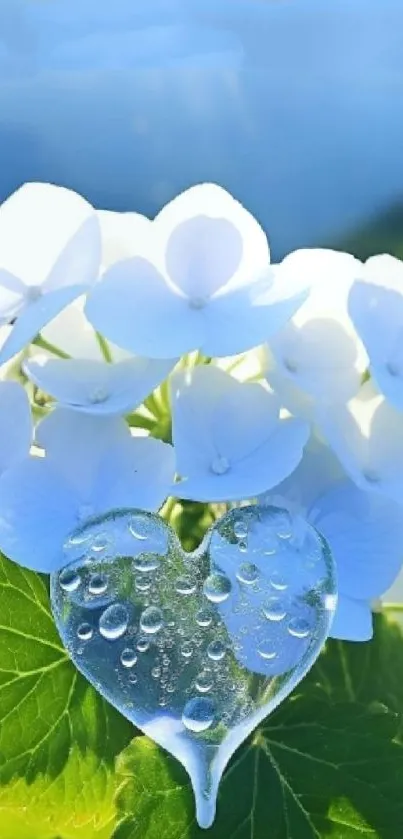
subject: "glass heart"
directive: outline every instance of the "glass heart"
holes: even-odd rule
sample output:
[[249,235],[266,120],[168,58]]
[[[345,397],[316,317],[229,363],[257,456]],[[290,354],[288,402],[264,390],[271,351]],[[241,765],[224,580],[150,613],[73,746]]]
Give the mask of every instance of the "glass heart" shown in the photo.
[[108,701],[145,733],[181,761],[190,776],[195,796],[198,825],[208,828],[214,819],[218,787],[223,771],[234,751],[262,720],[291,692],[315,661],[328,634],[336,603],[334,567],[329,550],[322,537],[307,523],[278,508],[251,506],[232,510],[214,525],[197,551],[186,555],[172,529],[158,516],[137,510],[117,511],[89,521],[72,534],[64,547],[64,567],[51,578],[52,607],[60,635],[75,665]]

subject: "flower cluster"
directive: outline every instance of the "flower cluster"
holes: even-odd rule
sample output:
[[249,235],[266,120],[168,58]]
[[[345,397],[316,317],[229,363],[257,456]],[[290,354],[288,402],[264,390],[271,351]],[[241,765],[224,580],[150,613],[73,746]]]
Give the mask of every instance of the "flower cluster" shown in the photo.
[[81,520],[118,508],[160,509],[167,498],[186,499],[212,505],[256,500],[300,513],[326,537],[336,561],[340,600],[332,632],[335,637],[364,641],[372,635],[371,603],[391,586],[403,562],[403,264],[389,255],[374,257],[364,264],[349,254],[327,250],[298,250],[273,266],[266,235],[252,215],[222,188],[212,184],[196,185],[168,203],[152,221],[139,214],[98,211],[75,192],[47,184],[26,184],[0,206],[0,425],[0,549],[13,560],[43,573],[56,570],[62,543]]

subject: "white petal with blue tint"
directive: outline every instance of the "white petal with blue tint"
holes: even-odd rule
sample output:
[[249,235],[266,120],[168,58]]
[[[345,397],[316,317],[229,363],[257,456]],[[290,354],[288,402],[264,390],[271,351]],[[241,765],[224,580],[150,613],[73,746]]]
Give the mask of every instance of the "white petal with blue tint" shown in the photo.
[[26,391],[17,381],[1,381],[0,386],[0,474],[28,455],[31,444],[33,431],[29,400]]
[[256,495],[273,486],[287,476],[298,464],[309,433],[308,425],[298,420],[280,420],[278,402],[274,396],[258,384],[241,384],[224,372],[212,366],[201,366],[188,373],[175,375],[173,383],[173,439],[177,456],[177,468],[184,481],[174,486],[174,492],[181,497],[205,501],[239,499]]
[[46,393],[57,399],[60,404],[87,413],[109,415],[127,413],[142,402],[166,377],[172,368],[173,362],[138,357],[112,364],[102,361],[79,359],[54,359],[43,356],[37,356],[24,364],[24,369],[29,378]]
[[62,546],[67,535],[78,524],[77,513],[78,503],[73,489],[54,466],[45,458],[27,458],[5,473],[0,479],[0,548],[5,555],[24,566],[39,571],[48,573],[58,568],[62,557]]
[[341,640],[347,640],[359,642],[370,641],[373,635],[372,614],[369,601],[363,600],[357,600],[340,594],[338,600],[335,614],[330,631],[330,637]]

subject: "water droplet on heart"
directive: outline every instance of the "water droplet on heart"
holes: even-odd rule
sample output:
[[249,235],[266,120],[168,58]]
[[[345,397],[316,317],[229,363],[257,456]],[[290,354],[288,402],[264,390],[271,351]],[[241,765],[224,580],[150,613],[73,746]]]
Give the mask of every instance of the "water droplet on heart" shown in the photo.
[[75,570],[65,569],[60,572],[59,578],[59,583],[61,588],[65,591],[70,593],[77,590],[81,583],[81,579],[79,575]]
[[136,684],[138,680],[138,678],[136,674],[132,672],[133,673],[129,673],[128,679],[131,684]]
[[212,688],[213,684],[213,680],[212,676],[211,671],[207,670],[203,670],[197,675],[195,683],[196,689],[201,693],[207,693]]
[[185,705],[182,716],[182,722],[187,729],[195,733],[200,733],[210,728],[214,720],[215,712],[215,707],[213,701],[205,697],[196,697],[189,700]]
[[226,648],[224,644],[219,640],[215,640],[217,641],[212,641],[209,645],[207,649],[207,654],[210,659],[214,661],[219,661],[223,659],[226,653]]
[[290,622],[288,626],[288,631],[291,636],[298,638],[305,638],[309,635],[310,631],[310,627],[309,623],[305,620],[301,618],[293,618]]
[[161,668],[158,666],[152,667],[151,674],[154,679],[159,679],[161,675]]
[[234,522],[234,535],[239,539],[245,539],[247,536],[248,532],[248,528],[246,523],[240,519],[240,520]]
[[185,658],[189,658],[192,656],[193,652],[193,646],[191,642],[187,641],[182,644],[181,649],[181,655]]
[[273,588],[279,591],[283,591],[287,589],[288,585],[287,581],[284,578],[280,573],[274,572],[270,577],[270,583]]
[[132,516],[130,520],[129,527],[130,532],[133,537],[139,540],[145,540],[148,538],[150,529],[148,520],[143,518],[139,516]]
[[280,621],[284,619],[286,615],[286,610],[283,603],[281,599],[276,597],[272,597],[267,600],[263,606],[263,612],[266,618],[271,621]]
[[267,661],[272,660],[276,657],[276,652],[273,648],[273,644],[269,642],[265,640],[260,642],[258,646],[258,653],[261,657],[263,659]]
[[144,637],[140,637],[137,642],[136,649],[141,653],[147,652],[149,648],[149,641],[148,639]]
[[151,573],[159,569],[161,563],[157,555],[151,554],[143,554],[133,559],[133,565],[136,570],[145,573]]
[[240,582],[245,584],[250,585],[254,583],[258,580],[259,576],[259,570],[255,564],[247,562],[241,564],[238,569],[236,573],[236,577]]
[[137,656],[133,648],[126,647],[122,652],[120,658],[121,664],[126,668],[131,668],[136,664],[137,660]]
[[116,603],[108,607],[102,614],[99,620],[99,630],[101,635],[108,640],[116,640],[124,635],[128,626],[129,618],[127,610],[123,605]]
[[177,579],[176,583],[175,588],[178,593],[182,595],[189,595],[193,594],[196,590],[197,584],[195,580],[189,576],[182,576]]
[[79,639],[83,641],[90,640],[93,635],[93,629],[89,623],[81,623],[77,630],[77,635]]
[[108,538],[107,534],[103,533],[99,533],[93,538],[91,545],[91,549],[96,552],[100,552],[106,549],[108,545]]
[[201,609],[196,613],[196,621],[199,626],[204,628],[210,626],[212,622],[212,616],[207,610]]
[[290,516],[287,514],[286,513],[275,521],[276,527],[277,536],[283,540],[289,540],[292,536],[293,530]]
[[99,574],[95,574],[90,577],[88,585],[88,590],[91,595],[102,595],[107,589],[108,584],[107,579],[103,576]]
[[159,608],[154,606],[150,606],[143,612],[140,618],[140,627],[142,631],[148,634],[154,634],[158,632],[162,627],[164,622],[163,617],[163,613]]
[[203,588],[204,593],[208,600],[214,603],[220,603],[227,599],[231,591],[231,583],[229,579],[226,575],[217,572],[210,575],[205,581]]
[[145,592],[149,590],[151,588],[152,582],[150,578],[146,576],[141,576],[137,578],[136,577],[135,584],[136,591],[141,592]]

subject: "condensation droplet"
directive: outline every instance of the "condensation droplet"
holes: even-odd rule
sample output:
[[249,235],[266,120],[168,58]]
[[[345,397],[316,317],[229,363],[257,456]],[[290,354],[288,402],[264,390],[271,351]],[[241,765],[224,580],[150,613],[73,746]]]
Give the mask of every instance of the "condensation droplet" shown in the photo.
[[248,529],[247,525],[244,521],[240,520],[234,522],[234,534],[237,539],[244,539],[246,538],[248,533]]
[[245,584],[249,585],[254,584],[258,580],[259,576],[259,570],[255,564],[247,562],[241,564],[236,572],[236,576],[239,581]]
[[301,618],[293,618],[290,622],[288,626],[288,633],[294,637],[303,639],[309,635],[310,631],[310,627],[309,623],[305,620]]
[[117,603],[108,607],[102,614],[99,620],[99,631],[104,638],[108,640],[116,640],[124,635],[128,626],[129,618],[127,610],[123,605]]
[[159,569],[161,563],[157,555],[151,554],[143,554],[133,559],[133,565],[135,569],[140,572],[147,573],[151,573]]
[[141,592],[147,592],[151,588],[152,582],[150,578],[146,576],[141,576],[135,579],[135,587],[136,591]]
[[136,684],[138,680],[138,678],[136,674],[132,672],[132,673],[129,674],[128,679],[131,684]]
[[121,664],[126,668],[131,668],[136,664],[137,660],[137,656],[133,648],[126,647],[122,652],[120,658]]
[[240,541],[238,545],[238,548],[241,553],[247,553],[248,551],[248,545],[246,541]]
[[210,728],[214,720],[215,710],[214,703],[209,699],[205,697],[194,697],[187,702],[184,708],[182,716],[182,721],[185,727],[190,731],[196,733],[202,732]]
[[139,540],[146,540],[149,535],[149,524],[148,520],[143,518],[139,516],[132,516],[130,520],[129,527],[130,532],[133,537]]
[[164,622],[162,612],[159,608],[154,606],[150,606],[143,612],[140,618],[140,627],[142,631],[148,634],[154,634],[158,632],[162,627]]
[[271,621],[280,621],[284,619],[287,613],[283,603],[280,598],[272,597],[265,602],[263,606],[263,613],[266,618]]
[[213,680],[211,672],[207,670],[203,670],[197,675],[195,683],[196,689],[201,693],[207,693],[212,688],[213,684]]
[[93,635],[93,630],[92,626],[88,623],[82,623],[77,630],[77,634],[78,638],[82,641],[86,641],[91,639]]
[[200,609],[196,615],[196,621],[199,626],[204,628],[210,626],[212,622],[212,615],[206,610]]
[[191,642],[187,641],[182,644],[181,649],[181,655],[185,658],[189,658],[192,656],[193,652],[193,646]]
[[193,594],[196,590],[197,584],[195,580],[189,576],[182,576],[177,579],[175,586],[177,593],[184,595],[189,595]]
[[90,577],[88,585],[88,590],[90,594],[95,596],[104,594],[107,589],[108,583],[106,578],[100,574],[95,574]]
[[204,583],[203,590],[207,599],[214,603],[220,603],[227,599],[231,591],[231,583],[229,579],[226,575],[217,572],[208,576]]
[[215,640],[217,641],[212,641],[209,645],[207,649],[207,654],[210,659],[214,661],[219,661],[223,659],[226,653],[226,648],[224,644],[219,640]]
[[144,637],[140,637],[137,642],[136,649],[141,653],[147,652],[149,648],[149,641],[148,639]]
[[106,549],[109,540],[107,534],[103,533],[99,533],[93,538],[91,545],[91,549],[96,552],[100,552]]
[[158,666],[152,667],[151,674],[154,679],[159,679],[161,675],[161,668]]
[[276,656],[276,651],[273,650],[273,646],[267,641],[262,641],[258,646],[258,653],[262,659],[269,661],[269,660],[273,660]]
[[273,588],[279,591],[283,591],[287,589],[288,584],[284,577],[280,574],[276,572],[271,575],[270,579],[270,583]]
[[65,569],[60,572],[59,578],[59,582],[60,586],[64,591],[68,592],[72,592],[77,590],[81,583],[81,579],[79,575],[76,571],[69,569]]

